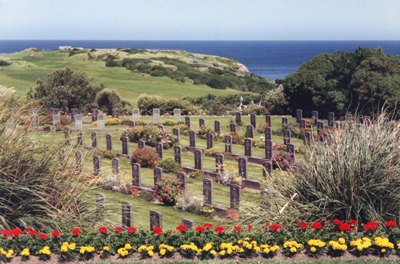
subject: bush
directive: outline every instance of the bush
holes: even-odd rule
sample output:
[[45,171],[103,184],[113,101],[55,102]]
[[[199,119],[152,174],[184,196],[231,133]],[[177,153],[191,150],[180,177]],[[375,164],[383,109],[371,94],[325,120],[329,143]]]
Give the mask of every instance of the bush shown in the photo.
[[98,106],[98,108],[109,115],[113,114],[112,113],[112,108],[116,108],[120,113],[125,111],[130,105],[127,101],[121,99],[120,95],[115,91],[114,90],[110,90],[104,89],[98,93],[96,97],[95,102]]
[[286,151],[279,150],[274,153],[272,158],[273,164],[273,165],[281,170],[285,170],[284,171],[291,169],[293,167],[294,163],[290,155],[287,151]]
[[244,143],[244,138],[245,140],[244,136],[241,135],[237,132],[230,132],[230,134],[228,135],[232,136],[232,143],[235,144],[243,145]]
[[175,120],[171,118],[167,119],[166,119],[162,121],[162,125],[167,126],[174,126],[178,123],[176,122],[175,121]]
[[265,100],[266,105],[266,109],[269,114],[275,115],[288,113],[288,101],[285,95],[283,85],[279,85],[278,87],[266,93]]
[[163,171],[163,172],[168,173],[176,173],[180,168],[180,167],[179,163],[175,162],[175,160],[171,158],[167,158],[162,160],[156,165],[164,170]]
[[172,178],[163,178],[158,181],[154,186],[153,194],[159,201],[165,205],[169,206],[173,206],[176,204],[178,196],[181,194],[182,190],[180,186],[180,182],[176,179]]
[[210,127],[203,126],[198,129],[197,133],[196,133],[198,137],[202,139],[206,139],[207,138],[207,134],[210,133],[213,135],[214,139],[216,139],[216,137],[213,129],[209,128]]
[[11,63],[7,61],[3,60],[0,60],[0,66],[7,66],[11,65]]
[[[106,118],[104,122],[105,126],[109,126],[118,125],[120,124],[119,118]],[[96,121],[92,123],[93,126],[97,126],[98,122]]]
[[204,150],[204,154],[207,156],[213,157],[217,156],[215,155],[222,152],[220,151],[219,150],[214,148],[209,148],[211,149],[206,149]]
[[137,127],[127,129],[123,134],[128,136],[130,142],[137,142],[141,139],[145,140],[147,145],[150,146],[155,147],[159,142],[163,144],[164,149],[168,149],[178,142],[177,137],[170,132],[153,126],[141,127]]
[[139,163],[142,167],[147,167],[152,168],[156,166],[160,159],[158,155],[154,149],[149,147],[145,147],[143,148],[139,148],[134,151],[131,156],[131,160],[135,163]]
[[154,96],[145,94],[141,94],[138,99],[138,108],[141,110],[141,114],[146,115],[152,115],[153,111],[153,108],[159,108],[162,114],[168,114],[172,115],[175,108],[181,109],[182,115],[186,115],[189,113],[197,113],[197,108],[192,105],[189,101],[181,99],[164,100],[159,96]]

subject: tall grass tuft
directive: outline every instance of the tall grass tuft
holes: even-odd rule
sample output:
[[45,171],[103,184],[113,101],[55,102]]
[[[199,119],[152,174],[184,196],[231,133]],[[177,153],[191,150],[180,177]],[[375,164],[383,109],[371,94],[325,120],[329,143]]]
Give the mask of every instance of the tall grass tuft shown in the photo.
[[[0,228],[26,227],[27,226],[36,227],[41,229],[52,228],[66,229],[75,226],[89,226],[95,210],[84,202],[83,194],[92,187],[92,182],[78,173],[73,175],[61,165],[59,155],[63,144],[55,142],[43,142],[35,139],[27,133],[17,129],[18,117],[12,118],[10,108],[16,105],[15,95],[12,90],[0,87],[0,208]],[[68,150],[65,157],[68,159]]]
[[[268,210],[263,203],[261,208],[248,210],[245,222],[258,221],[250,219],[285,219],[289,221],[299,220],[295,218],[310,219],[320,219],[324,217],[346,219],[354,218],[360,221],[374,220],[381,221],[388,218],[397,218],[400,214],[400,123],[394,120],[390,121],[388,114],[382,113],[373,118],[370,122],[354,122],[350,120],[343,121],[343,128],[331,132],[330,139],[322,142],[315,142],[306,150],[305,159],[300,161],[297,170],[277,177],[269,185],[265,190],[269,197]],[[277,213],[288,201],[289,205],[283,213]],[[297,198],[289,202],[289,197],[297,193]]]

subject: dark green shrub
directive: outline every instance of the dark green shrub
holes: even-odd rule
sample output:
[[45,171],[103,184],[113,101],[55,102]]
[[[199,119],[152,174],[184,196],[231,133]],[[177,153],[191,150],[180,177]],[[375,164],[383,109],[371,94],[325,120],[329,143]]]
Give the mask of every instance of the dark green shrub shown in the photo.
[[140,164],[142,168],[143,167],[152,168],[156,166],[160,159],[158,155],[154,149],[149,147],[146,147],[142,148],[138,148],[132,153],[131,158],[132,162]]
[[180,168],[180,167],[179,163],[175,162],[175,160],[171,158],[167,158],[160,161],[157,166],[163,169],[163,172],[170,173],[176,173]]
[[96,97],[95,102],[100,110],[110,115],[112,114],[112,108],[116,108],[120,113],[127,109],[127,107],[131,105],[126,101],[121,99],[120,95],[115,91],[113,90],[108,90],[106,89],[99,92]]
[[0,66],[7,66],[11,65],[11,63],[7,61],[3,60],[0,60]]

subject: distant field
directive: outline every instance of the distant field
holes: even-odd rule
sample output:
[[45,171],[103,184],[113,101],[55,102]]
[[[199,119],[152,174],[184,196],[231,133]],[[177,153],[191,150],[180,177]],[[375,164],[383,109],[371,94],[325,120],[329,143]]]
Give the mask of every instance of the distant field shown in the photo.
[[92,61],[82,54],[69,57],[67,53],[56,51],[37,52],[29,51],[25,51],[11,54],[0,54],[0,60],[5,60],[13,63],[10,66],[0,67],[0,84],[9,87],[13,87],[21,96],[25,96],[28,90],[35,85],[36,80],[40,78],[45,78],[47,74],[59,69],[67,67],[75,71],[84,72],[91,78],[93,78],[93,83],[98,84],[103,83],[107,88],[117,90],[122,97],[130,102],[131,104],[136,105],[138,96],[143,93],[155,95],[159,95],[166,99],[178,98],[189,95],[195,97],[203,96],[208,94],[225,95],[243,93],[237,90],[229,89],[223,90],[211,88],[205,85],[194,85],[189,81],[184,83],[173,80],[167,77],[155,77],[129,71],[122,67],[106,67],[104,61]]

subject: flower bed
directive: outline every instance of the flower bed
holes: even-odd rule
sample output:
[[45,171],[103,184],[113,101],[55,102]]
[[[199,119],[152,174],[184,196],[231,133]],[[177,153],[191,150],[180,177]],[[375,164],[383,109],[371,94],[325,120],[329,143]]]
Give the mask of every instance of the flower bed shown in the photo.
[[276,223],[267,225],[263,228],[255,230],[251,225],[245,227],[239,226],[216,226],[206,223],[189,230],[185,225],[180,224],[173,230],[164,231],[161,227],[154,227],[152,231],[145,231],[132,227],[124,228],[118,227],[111,229],[100,226],[96,232],[87,233],[77,227],[68,234],[62,234],[56,230],[48,234],[29,228],[22,230],[18,228],[11,230],[2,229],[0,241],[0,261],[25,261],[29,263],[29,259],[69,261],[80,260],[86,261],[94,258],[108,259],[106,258],[161,259],[173,258],[202,259],[263,258],[272,258],[276,256],[292,258],[300,254],[313,258],[324,256],[337,257],[346,254],[356,257],[369,256],[399,258],[400,254],[400,231],[395,221],[388,221],[385,226],[379,226],[375,221],[360,225],[355,221],[344,222],[336,219],[330,222],[315,222],[311,223],[299,222],[297,226],[286,227]]

